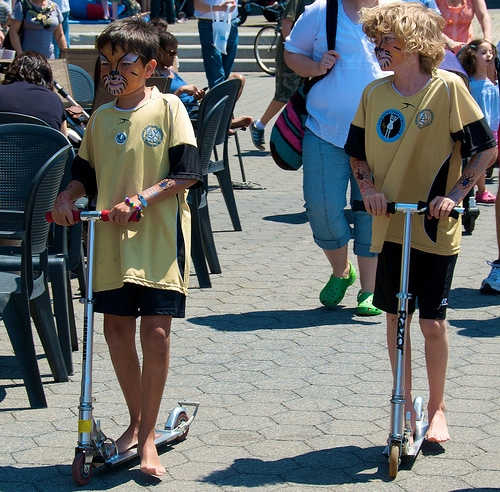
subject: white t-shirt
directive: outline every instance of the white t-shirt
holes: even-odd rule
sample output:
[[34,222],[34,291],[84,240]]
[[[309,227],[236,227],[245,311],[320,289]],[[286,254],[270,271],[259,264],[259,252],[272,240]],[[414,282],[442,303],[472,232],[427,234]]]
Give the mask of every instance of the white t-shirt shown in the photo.
[[[200,10],[195,10],[194,14],[198,18],[204,19],[213,20],[213,15],[212,11],[204,12],[198,11]],[[205,2],[211,5],[219,5],[224,2],[222,1],[224,0],[205,0]],[[238,9],[236,8],[231,12],[229,12],[229,15],[231,19],[237,18],[236,17],[238,13]]]
[[[339,147],[343,148],[346,141],[350,125],[353,119],[360,101],[361,95],[366,85],[376,79],[389,74],[382,71],[373,52],[374,46],[365,35],[360,24],[354,24],[345,13],[341,0],[339,0],[339,6],[335,49],[341,57],[327,76],[313,86],[307,97],[307,108],[309,115],[305,126],[319,137]],[[307,7],[295,24],[285,43],[285,49],[290,52],[304,54],[319,62],[324,52],[328,51],[326,32],[326,0],[318,0]]]

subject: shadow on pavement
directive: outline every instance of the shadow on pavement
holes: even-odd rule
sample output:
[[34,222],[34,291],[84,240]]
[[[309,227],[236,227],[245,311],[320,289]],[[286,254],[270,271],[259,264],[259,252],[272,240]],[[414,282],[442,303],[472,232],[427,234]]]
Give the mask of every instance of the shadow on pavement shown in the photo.
[[263,217],[263,220],[291,224],[303,224],[308,222],[307,213],[305,212],[301,212],[295,213],[270,216]]
[[202,481],[224,486],[264,487],[272,485],[290,483],[320,486],[367,483],[373,480],[390,481],[386,459],[382,454],[383,446],[364,448],[354,446],[345,446],[336,448],[314,451],[291,458],[286,458],[275,460],[266,460],[251,458],[236,459],[229,469],[216,471],[205,477]]
[[357,315],[355,309],[347,309],[339,304],[338,309],[320,308],[301,310],[286,310],[256,311],[239,313],[219,314],[189,318],[189,322],[196,325],[207,326],[216,330],[233,331],[247,331],[260,330],[265,328],[282,329],[296,329],[323,326],[341,326],[354,323],[367,326],[380,324],[379,317],[364,319],[358,318],[353,322],[353,318]]

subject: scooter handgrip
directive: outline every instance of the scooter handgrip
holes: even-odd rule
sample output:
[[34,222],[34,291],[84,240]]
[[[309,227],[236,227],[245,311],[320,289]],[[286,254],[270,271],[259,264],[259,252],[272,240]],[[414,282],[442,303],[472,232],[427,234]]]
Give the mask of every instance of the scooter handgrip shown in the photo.
[[[359,211],[365,212],[366,208],[363,201],[357,200],[353,200],[352,209],[353,212],[361,212]],[[396,206],[395,202],[388,202],[387,205],[387,212],[393,215],[396,211],[395,204]]]
[[[73,216],[76,222],[80,221],[80,211],[78,210],[73,210]],[[46,213],[45,217],[47,222],[51,223],[55,221],[53,220],[52,216],[51,211],[50,211]]]
[[[129,222],[137,222],[141,219],[142,215],[139,211],[135,211],[131,216],[129,219]],[[110,211],[108,210],[102,210],[101,213],[101,220],[105,222],[109,220],[109,216],[108,218]]]
[[449,216],[452,217],[452,218],[457,220],[459,218],[460,214],[454,209],[451,211]]

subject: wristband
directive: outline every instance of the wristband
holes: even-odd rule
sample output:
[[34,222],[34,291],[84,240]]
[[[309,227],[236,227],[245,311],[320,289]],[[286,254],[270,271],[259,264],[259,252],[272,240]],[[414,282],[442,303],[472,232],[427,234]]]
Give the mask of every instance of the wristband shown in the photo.
[[143,196],[142,194],[138,193],[137,195],[140,202],[145,209],[148,205],[147,201],[146,200]]
[[124,201],[127,205],[131,207],[140,213],[142,213],[142,208],[138,205],[137,205],[133,202],[127,197],[125,197]]

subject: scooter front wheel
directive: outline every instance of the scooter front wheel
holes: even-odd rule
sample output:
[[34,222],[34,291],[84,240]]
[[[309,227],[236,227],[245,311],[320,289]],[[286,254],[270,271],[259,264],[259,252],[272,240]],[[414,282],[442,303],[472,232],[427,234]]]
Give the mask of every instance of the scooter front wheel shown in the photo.
[[92,474],[93,468],[93,464],[86,464],[85,455],[82,451],[75,456],[73,461],[72,468],[72,476],[75,483],[80,486],[86,485],[90,481]]
[[399,446],[396,444],[391,444],[390,448],[389,461],[389,474],[391,478],[396,478],[398,471],[399,466],[400,450]]

